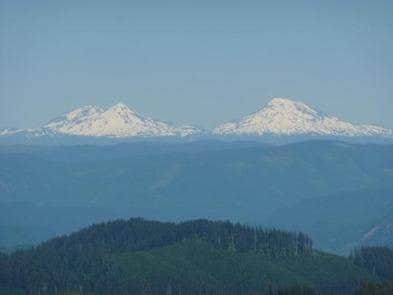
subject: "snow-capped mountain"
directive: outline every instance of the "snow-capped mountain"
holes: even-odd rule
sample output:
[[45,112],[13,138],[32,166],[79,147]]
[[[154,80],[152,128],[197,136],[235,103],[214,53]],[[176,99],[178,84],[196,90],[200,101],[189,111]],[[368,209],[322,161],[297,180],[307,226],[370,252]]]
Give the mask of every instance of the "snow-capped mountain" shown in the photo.
[[185,136],[194,134],[200,132],[197,128],[190,126],[176,126],[144,116],[129,108],[124,103],[119,103],[105,110],[96,106],[88,106],[79,108],[67,113],[56,119],[51,121],[42,128],[46,133],[72,135],[85,136],[108,137],[114,137],[118,138],[123,137],[146,136]]
[[354,124],[340,120],[336,117],[324,114],[302,103],[283,98],[274,98],[263,108],[239,120],[222,124],[208,132],[202,130],[192,126],[177,126],[141,115],[124,104],[120,103],[106,109],[95,106],[87,106],[75,109],[51,121],[40,128],[24,130],[20,129],[6,128],[0,129],[0,143],[23,144],[27,143],[40,144],[84,143],[115,142],[122,140],[150,137],[163,137],[214,136],[233,136],[237,137],[252,136],[256,139],[290,142],[317,136],[322,137],[339,138],[343,140],[368,142],[393,141],[393,130],[374,125]]
[[213,133],[217,135],[252,135],[256,136],[267,135],[311,135],[352,137],[371,136],[393,137],[393,130],[374,125],[358,125],[343,121],[334,116],[326,115],[312,108],[301,102],[294,101],[284,98],[273,98],[267,105],[256,112],[244,117],[238,121],[228,122],[220,125],[213,129]]

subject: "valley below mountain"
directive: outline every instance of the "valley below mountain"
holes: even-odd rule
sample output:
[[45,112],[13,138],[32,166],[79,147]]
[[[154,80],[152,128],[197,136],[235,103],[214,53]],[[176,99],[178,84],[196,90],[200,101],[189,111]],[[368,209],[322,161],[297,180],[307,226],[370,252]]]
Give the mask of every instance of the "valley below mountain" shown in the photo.
[[2,231],[0,246],[7,248],[34,244],[59,234],[67,233],[92,223],[113,219],[139,216],[152,219],[178,221],[193,218],[205,218],[238,221],[252,225],[261,225],[299,230],[311,235],[318,248],[337,253],[348,253],[353,247],[365,244],[370,245],[391,244],[392,238],[391,233],[393,166],[393,145],[354,144],[332,141],[313,141],[277,146],[254,142],[197,141],[186,143],[151,142],[139,142],[105,146],[0,146],[0,227]]

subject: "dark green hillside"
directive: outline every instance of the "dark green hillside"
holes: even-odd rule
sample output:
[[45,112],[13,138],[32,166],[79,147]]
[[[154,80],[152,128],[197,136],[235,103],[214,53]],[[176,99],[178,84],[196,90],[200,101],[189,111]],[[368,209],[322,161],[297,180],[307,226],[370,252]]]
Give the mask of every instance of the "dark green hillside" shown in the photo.
[[362,286],[356,293],[356,295],[371,295],[369,294],[376,295],[389,295],[393,294],[393,281],[385,281],[387,282],[380,283],[374,284],[376,283],[369,283]]
[[169,294],[268,294],[269,289],[275,292],[284,288],[293,288],[304,294],[312,289],[334,294],[339,294],[354,291],[361,283],[374,280],[373,276],[365,269],[355,265],[348,259],[312,250],[312,241],[304,234],[287,232],[276,230],[264,230],[226,222],[198,220],[175,224],[132,219],[127,221],[118,221],[95,225],[71,235],[50,240],[33,249],[18,251],[10,255],[0,254],[0,290],[7,290],[8,294],[55,294],[70,291],[78,291],[84,294]]
[[[196,240],[188,240],[173,245],[149,251],[126,253],[111,256],[112,260],[119,264],[126,274],[135,281],[162,281],[162,287],[169,283],[174,287],[183,285],[197,290],[202,282],[214,290],[223,290],[225,294],[238,294],[267,289],[268,282],[277,287],[275,288],[300,284],[323,290],[327,292],[350,290],[353,286],[362,281],[371,278],[363,269],[355,267],[350,261],[340,257],[316,252],[312,255],[300,256],[282,256],[274,257],[253,252],[239,253],[240,252],[231,253],[227,251],[220,251],[205,242]],[[141,278],[140,269],[145,274]]]

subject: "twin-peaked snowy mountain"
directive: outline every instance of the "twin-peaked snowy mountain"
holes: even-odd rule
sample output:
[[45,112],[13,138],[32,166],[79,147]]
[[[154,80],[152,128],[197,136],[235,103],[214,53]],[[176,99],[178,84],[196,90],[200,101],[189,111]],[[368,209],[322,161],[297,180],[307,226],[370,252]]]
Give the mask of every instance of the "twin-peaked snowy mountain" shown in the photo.
[[76,109],[46,124],[43,128],[53,133],[57,133],[71,135],[105,137],[115,137],[154,136],[185,136],[194,134],[200,131],[196,128],[191,126],[176,126],[144,116],[129,108],[124,103],[119,103],[105,110],[99,107],[93,106],[88,106]]
[[339,120],[337,117],[326,115],[302,103],[283,98],[274,98],[267,105],[256,112],[244,117],[237,121],[227,122],[216,127],[210,133],[192,126],[178,126],[144,116],[131,109],[121,102],[107,109],[95,106],[87,106],[78,108],[55,119],[38,129],[21,130],[13,129],[0,129],[0,138],[16,136],[30,138],[61,136],[108,138],[116,139],[123,138],[162,137],[182,137],[199,135],[220,136],[257,136],[263,138],[264,135],[284,137],[289,136],[318,136],[359,138],[360,137],[393,138],[393,131],[376,125],[359,125]]
[[392,130],[374,125],[357,125],[342,121],[333,116],[323,114],[301,102],[298,102],[283,98],[273,98],[267,105],[256,112],[244,117],[238,121],[224,123],[213,129],[213,133],[219,135],[251,135],[255,136],[268,135],[309,135],[332,136],[381,136],[388,137],[393,136]]

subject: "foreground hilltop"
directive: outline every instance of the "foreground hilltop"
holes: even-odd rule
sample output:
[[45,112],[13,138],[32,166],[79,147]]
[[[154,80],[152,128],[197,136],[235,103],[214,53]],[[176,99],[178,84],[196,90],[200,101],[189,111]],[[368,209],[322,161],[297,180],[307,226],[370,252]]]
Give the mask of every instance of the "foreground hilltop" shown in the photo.
[[179,223],[167,223],[134,219],[126,221],[117,221],[95,225],[70,235],[53,239],[35,248],[0,256],[0,289],[9,294],[56,294],[68,291],[78,291],[84,294],[252,294],[268,294],[272,291],[289,288],[286,294],[316,294],[313,289],[334,294],[351,292],[366,281],[372,282],[377,279],[366,268],[356,265],[349,259],[316,251],[312,247],[312,242],[306,235],[275,230],[267,230],[219,221],[197,220]]

